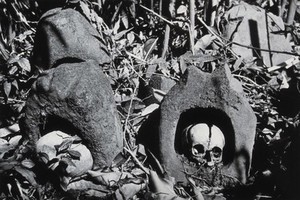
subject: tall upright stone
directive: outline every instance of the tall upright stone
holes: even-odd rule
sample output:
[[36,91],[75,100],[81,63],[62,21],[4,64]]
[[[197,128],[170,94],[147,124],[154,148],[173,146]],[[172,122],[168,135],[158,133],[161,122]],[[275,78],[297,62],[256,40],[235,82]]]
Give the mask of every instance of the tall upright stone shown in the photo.
[[79,59],[83,60],[87,60],[91,59],[97,61],[99,64],[108,63],[112,60],[109,55],[104,41],[97,30],[96,30],[82,14],[75,10],[70,8],[65,9],[63,8],[56,8],[48,11],[43,15],[39,21],[35,38],[35,42],[33,50],[32,63],[42,69],[47,69],[52,68],[64,62],[75,62]]
[[228,10],[225,17],[227,22],[225,32],[224,30],[225,37],[233,42],[232,46],[232,50],[246,60],[250,60],[255,57],[262,61],[262,63],[268,67],[275,65],[279,65],[292,57],[291,55],[273,52],[274,50],[277,51],[291,52],[292,49],[290,44],[284,33],[285,29],[283,21],[280,17],[268,12],[264,9],[254,5],[250,5],[242,1],[239,4],[234,6]]
[[220,128],[225,137],[225,145],[223,155],[222,173],[235,178],[241,182],[245,183],[250,169],[253,147],[256,130],[256,118],[249,104],[243,94],[242,88],[240,84],[236,79],[232,78],[228,66],[221,66],[211,73],[205,73],[193,66],[188,68],[184,78],[178,83],[168,92],[163,101],[159,110],[153,114],[140,130],[141,134],[139,140],[142,143],[154,153],[167,171],[179,181],[184,181],[187,173],[193,174],[199,170],[199,166],[191,164],[184,159],[184,153],[187,147],[182,145],[182,135],[186,127],[198,123],[210,123],[215,125]]

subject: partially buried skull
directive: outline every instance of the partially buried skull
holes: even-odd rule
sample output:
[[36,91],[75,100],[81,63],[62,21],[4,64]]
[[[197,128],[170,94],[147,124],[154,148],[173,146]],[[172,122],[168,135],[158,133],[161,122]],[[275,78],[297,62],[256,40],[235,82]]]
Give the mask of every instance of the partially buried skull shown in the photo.
[[93,160],[92,156],[90,152],[85,145],[79,143],[75,143],[73,137],[63,132],[59,131],[55,131],[48,133],[39,139],[36,145],[36,149],[40,159],[49,169],[53,171],[63,167],[63,170],[58,174],[60,179],[68,183],[68,182],[72,177],[76,177],[81,175],[85,173],[92,168],[93,164]]
[[223,153],[223,149],[225,145],[225,139],[224,135],[220,129],[216,126],[211,124],[211,125],[204,123],[197,123],[199,124],[194,124],[187,127],[183,132],[183,140],[185,144],[183,146],[186,148],[188,148],[187,155],[191,160],[201,164],[205,164],[208,166],[213,166],[217,164],[222,162]]

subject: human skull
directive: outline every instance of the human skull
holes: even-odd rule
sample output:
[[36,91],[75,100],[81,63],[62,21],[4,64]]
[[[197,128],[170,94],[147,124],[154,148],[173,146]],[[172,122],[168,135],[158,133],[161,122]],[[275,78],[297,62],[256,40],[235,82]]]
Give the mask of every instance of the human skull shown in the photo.
[[217,126],[213,125],[209,126],[208,124],[204,123],[200,123],[191,125],[184,130],[185,140],[187,143],[188,153],[192,160],[194,160],[202,164],[207,164],[209,167],[222,162],[223,153],[223,149],[225,145],[225,138],[221,130]]
[[[58,153],[55,146],[62,145],[64,141],[71,138],[71,136],[67,134],[60,131],[54,131],[45,135],[38,140],[36,145],[36,149],[40,159],[47,165],[49,169],[54,171],[59,165],[64,158],[68,157],[68,153]],[[79,176],[85,173],[92,168],[93,164],[93,159],[91,154],[89,150],[83,144],[79,143],[80,144],[71,144],[69,148],[70,150],[79,152],[80,154],[79,159],[71,159],[72,163],[68,164],[63,174],[59,174],[64,177],[74,177]]]

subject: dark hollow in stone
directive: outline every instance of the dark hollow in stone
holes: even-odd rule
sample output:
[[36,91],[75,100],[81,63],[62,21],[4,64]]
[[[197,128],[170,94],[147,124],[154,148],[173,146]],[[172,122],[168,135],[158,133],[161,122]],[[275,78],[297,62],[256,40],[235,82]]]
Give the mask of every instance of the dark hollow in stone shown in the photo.
[[223,164],[228,164],[233,161],[234,149],[235,139],[234,135],[234,130],[232,126],[231,121],[224,111],[218,109],[212,108],[191,108],[181,114],[177,125],[175,139],[175,149],[178,154],[183,154],[188,155],[187,148],[182,147],[182,133],[185,128],[193,124],[201,123],[212,124],[216,125],[226,136],[225,139],[225,144],[223,151]]

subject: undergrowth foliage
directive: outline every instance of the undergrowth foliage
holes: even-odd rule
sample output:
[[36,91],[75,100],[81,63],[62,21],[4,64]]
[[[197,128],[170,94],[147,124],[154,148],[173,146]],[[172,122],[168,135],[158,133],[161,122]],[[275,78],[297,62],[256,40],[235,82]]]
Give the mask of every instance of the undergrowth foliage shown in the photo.
[[[139,149],[135,141],[139,128],[148,115],[158,108],[159,103],[147,104],[147,97],[142,98],[139,94],[146,90],[151,76],[157,74],[175,81],[180,80],[186,68],[186,63],[194,65],[204,71],[210,72],[224,63],[228,64],[234,77],[241,82],[245,93],[257,117],[257,132],[253,164],[251,171],[253,182],[269,173],[280,172],[287,173],[287,163],[286,159],[290,143],[299,126],[299,116],[300,106],[296,101],[300,99],[300,66],[299,61],[300,29],[299,12],[297,13],[293,24],[288,27],[293,47],[295,62],[288,66],[272,71],[268,70],[269,66],[259,66],[255,59],[248,61],[243,60],[232,51],[227,40],[221,37],[223,29],[223,15],[230,6],[229,1],[219,1],[215,17],[205,16],[207,12],[204,1],[170,1],[167,6],[163,0],[141,1],[132,0],[102,1],[68,0],[65,5],[81,12],[99,32],[107,44],[113,62],[104,66],[103,70],[111,83],[123,128],[126,142],[124,156],[129,159],[121,165],[125,171],[132,174],[136,178],[142,174],[135,169],[140,168],[149,174],[145,159],[145,152]],[[33,46],[36,25],[41,14],[37,1],[27,0],[0,0],[0,128],[15,125],[22,116],[22,111],[32,84],[41,71],[30,64],[30,57]],[[0,147],[0,188],[1,198],[9,199],[9,197],[21,199],[50,198],[54,199],[63,195],[46,181],[36,170],[39,166],[35,166],[34,158],[27,154],[26,141],[21,141],[22,135],[16,128],[14,132],[0,135],[0,145],[6,144],[5,148]],[[190,192],[184,192],[181,186],[175,187],[175,192],[168,189],[173,182],[160,182],[156,175],[150,172],[152,179],[156,180],[164,190],[149,191],[147,187],[138,193],[134,198],[153,198],[153,192],[164,192],[169,193],[173,196],[180,195],[184,197],[189,197]],[[259,5],[267,10],[273,11],[279,1],[259,1]],[[158,103],[166,93],[153,88],[153,94]],[[267,195],[271,197],[277,196],[276,183],[270,183],[272,188]],[[202,185],[201,191],[215,192],[219,189],[212,186]],[[275,11],[282,13],[283,20],[287,18],[287,6]],[[109,187],[109,192],[116,191],[128,182]],[[187,191],[193,190],[196,194],[194,182],[190,180],[191,187]],[[143,174],[144,181],[134,179],[144,184],[149,181]],[[193,3],[197,6],[195,10],[189,10]],[[232,1],[236,5],[239,1]]]

